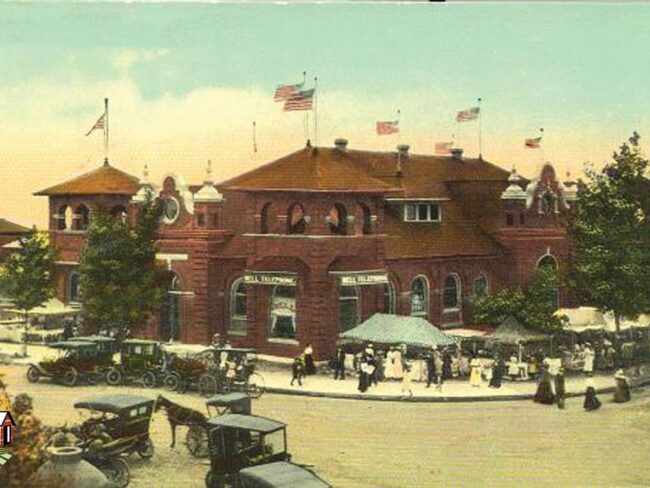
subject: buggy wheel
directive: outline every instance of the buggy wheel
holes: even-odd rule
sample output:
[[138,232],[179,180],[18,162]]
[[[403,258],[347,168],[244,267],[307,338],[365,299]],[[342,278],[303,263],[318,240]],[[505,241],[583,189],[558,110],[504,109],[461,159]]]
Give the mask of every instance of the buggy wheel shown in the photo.
[[202,396],[207,397],[212,395],[217,392],[217,384],[216,380],[210,374],[205,374],[200,377],[198,385],[199,392]]
[[138,444],[137,448],[137,452],[140,457],[144,459],[148,459],[152,457],[154,453],[154,445],[150,438],[148,438],[142,442]]
[[34,383],[38,382],[40,377],[40,373],[37,368],[33,366],[29,366],[26,375],[29,382]]
[[109,385],[114,385],[112,386],[118,385],[120,384],[122,379],[122,375],[120,371],[114,368],[111,368],[106,374],[106,380]]
[[169,391],[176,391],[180,388],[181,380],[180,376],[176,373],[169,373],[165,378],[163,383],[165,388]]
[[85,377],[84,378],[88,384],[93,385],[95,385],[100,381],[101,377],[101,373],[96,372],[92,371],[83,376]]
[[248,382],[246,386],[246,391],[249,396],[256,399],[261,397],[265,390],[265,382],[262,376],[258,373],[254,373],[249,376]]
[[208,446],[207,431],[199,425],[191,425],[187,432],[186,439],[186,443],[188,450],[193,457],[200,458],[207,458],[209,453]]
[[63,376],[62,381],[65,386],[72,387],[76,385],[78,380],[78,374],[76,370],[77,369],[71,368],[67,370]]
[[128,464],[122,457],[113,457],[105,460],[99,468],[109,481],[113,482],[117,487],[122,488],[127,487],[130,481],[130,472]]
[[151,372],[153,371],[149,371],[145,373],[144,374],[141,380],[144,387],[147,388],[153,388],[155,387],[157,382],[155,373]]

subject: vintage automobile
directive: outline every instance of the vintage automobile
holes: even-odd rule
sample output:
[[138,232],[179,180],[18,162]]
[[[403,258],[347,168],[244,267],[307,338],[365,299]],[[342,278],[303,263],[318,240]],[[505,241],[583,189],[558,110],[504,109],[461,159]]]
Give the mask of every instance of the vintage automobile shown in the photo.
[[68,439],[67,434],[72,433],[75,446],[83,449],[82,458],[100,469],[107,477],[121,488],[127,486],[130,480],[129,467],[123,456],[136,452],[144,459],[152,458],[154,451],[154,446],[149,436],[149,430],[153,409],[153,400],[142,396],[123,394],[105,394],[87,397],[75,402],[74,407],[87,417],[82,423],[71,428],[64,428],[55,432],[51,441],[54,446],[62,439]]
[[291,455],[287,453],[286,442],[286,424],[281,422],[258,416],[231,413],[214,417],[206,421],[210,462],[210,468],[205,478],[206,488],[219,488],[229,486],[237,486],[240,470],[247,467],[281,461],[289,461]]
[[239,473],[238,488],[331,488],[331,485],[324,481],[308,468],[285,461],[281,461],[242,469]]
[[98,352],[97,343],[82,341],[62,341],[49,344],[49,347],[58,353],[57,358],[43,360],[36,364],[30,363],[26,374],[29,382],[38,382],[41,377],[51,378],[54,382],[60,382],[67,386],[73,387],[80,381],[84,381],[90,384],[96,384],[103,376],[102,370],[103,358]]
[[209,358],[202,354],[209,350],[207,346],[178,344],[162,345],[166,358],[162,378],[162,382],[165,388],[170,391],[175,391],[184,392],[191,389],[199,389],[200,379],[210,367],[208,363]]
[[196,357],[208,364],[207,371],[199,379],[199,392],[204,396],[210,396],[216,393],[242,392],[253,398],[259,398],[265,391],[265,381],[259,373],[255,372],[257,361],[257,353],[255,349],[235,348],[223,348],[211,347]]
[[[206,406],[208,413],[208,417],[223,415],[229,413],[251,415],[251,399],[247,394],[236,392],[235,393],[221,394],[215,395],[206,400]],[[186,437],[186,445],[191,455],[198,458],[203,458],[207,457],[209,453],[208,446],[208,425],[194,425],[189,426]]]
[[116,353],[118,349],[116,340],[111,337],[96,334],[94,335],[72,337],[67,341],[76,342],[91,342],[97,345],[98,354],[112,360],[114,353]]
[[117,385],[127,382],[138,381],[148,388],[152,388],[160,384],[161,379],[163,372],[163,355],[159,343],[155,341],[142,339],[124,339],[120,345],[120,363],[109,369],[106,374],[106,380],[109,385]]

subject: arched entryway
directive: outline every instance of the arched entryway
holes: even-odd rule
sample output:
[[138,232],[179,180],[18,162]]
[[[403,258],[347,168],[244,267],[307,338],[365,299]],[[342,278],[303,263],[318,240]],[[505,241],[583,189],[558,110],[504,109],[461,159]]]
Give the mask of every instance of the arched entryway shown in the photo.
[[163,341],[169,341],[170,339],[176,341],[180,340],[182,328],[182,299],[181,290],[182,288],[179,276],[172,271],[166,273],[164,282],[165,290],[162,300],[160,311],[160,336]]

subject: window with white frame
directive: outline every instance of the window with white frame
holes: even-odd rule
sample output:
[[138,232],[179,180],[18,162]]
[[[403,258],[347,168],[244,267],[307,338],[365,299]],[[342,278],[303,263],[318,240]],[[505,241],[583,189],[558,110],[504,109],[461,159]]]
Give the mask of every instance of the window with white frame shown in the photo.
[[439,222],[441,219],[440,205],[437,203],[432,203],[415,202],[404,204],[404,221],[409,222]]
[[247,290],[243,278],[239,278],[232,284],[231,291],[231,297],[230,320],[228,329],[228,333],[245,334],[247,330]]
[[411,288],[411,315],[422,316],[427,316],[429,293],[429,285],[427,280],[424,276],[419,276],[414,279]]
[[460,308],[460,297],[461,293],[459,276],[452,274],[446,277],[444,285],[443,294],[443,308],[452,310]]

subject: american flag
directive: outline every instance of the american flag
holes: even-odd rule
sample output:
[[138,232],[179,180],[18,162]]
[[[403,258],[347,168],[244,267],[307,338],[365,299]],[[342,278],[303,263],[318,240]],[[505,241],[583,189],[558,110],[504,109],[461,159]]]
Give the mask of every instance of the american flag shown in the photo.
[[531,138],[525,139],[525,147],[528,148],[533,148],[535,149],[540,148],[541,138],[542,140],[541,136],[536,138]]
[[87,136],[95,130],[97,129],[100,130],[104,130],[105,128],[105,123],[106,113],[104,113],[97,121],[94,125],[88,132],[86,135]]
[[451,151],[453,143],[449,142],[440,142],[435,144],[435,154],[440,155],[447,155],[451,154]]
[[303,82],[299,84],[287,85],[278,85],[275,92],[274,97],[274,101],[277,102],[285,101],[299,93],[303,86]]
[[480,107],[472,107],[472,108],[464,110],[459,111],[456,116],[456,122],[463,122],[476,120],[479,117]]
[[399,132],[399,121],[378,121],[376,124],[376,131],[378,135],[388,135]]
[[313,100],[315,89],[309,89],[311,90],[300,91],[292,96],[286,100],[284,107],[284,111],[296,111],[311,110],[313,105]]

